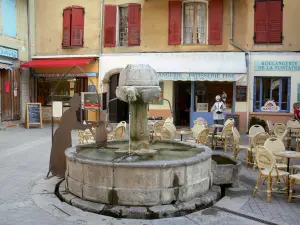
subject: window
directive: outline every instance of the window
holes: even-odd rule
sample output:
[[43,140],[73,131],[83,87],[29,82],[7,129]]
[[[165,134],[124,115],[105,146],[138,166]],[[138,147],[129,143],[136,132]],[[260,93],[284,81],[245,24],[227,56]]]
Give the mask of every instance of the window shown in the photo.
[[222,45],[223,15],[223,0],[211,0],[187,1],[169,0],[169,20],[168,41],[169,45],[173,45],[186,44],[206,44],[208,39],[208,45]]
[[254,14],[254,43],[282,43],[283,38],[282,31],[283,9],[283,5],[282,0],[256,0],[254,8],[255,13]]
[[17,30],[16,21],[16,0],[2,0],[1,10],[2,30],[3,35],[11,37],[16,38],[17,34],[16,28]]
[[255,77],[254,80],[254,111],[261,111],[261,107],[269,100],[271,100],[275,102],[278,107],[279,105],[280,111],[281,112],[289,112],[290,110],[289,106],[290,104],[290,78],[286,77],[287,78],[282,78],[262,77]]
[[196,2],[194,3],[185,3],[184,6],[184,11],[183,26],[184,30],[183,41],[184,44],[205,44],[206,42],[206,35],[207,13],[207,4],[205,3]]
[[63,35],[62,46],[63,48],[78,47],[83,47],[84,41],[84,8],[80,6],[72,6],[64,9],[63,14]]
[[141,15],[141,8],[140,4],[135,4],[131,3],[131,4],[119,6],[111,5],[105,5],[104,28],[104,47],[115,47],[116,45],[121,46],[140,46],[140,37]]

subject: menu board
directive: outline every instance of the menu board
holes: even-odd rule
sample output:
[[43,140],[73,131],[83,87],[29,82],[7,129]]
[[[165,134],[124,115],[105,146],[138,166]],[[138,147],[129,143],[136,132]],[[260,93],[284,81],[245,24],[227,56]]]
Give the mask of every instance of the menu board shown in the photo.
[[239,102],[246,102],[247,100],[247,86],[236,86],[236,101]]
[[28,130],[31,124],[38,125],[42,128],[42,118],[41,103],[27,103],[26,106],[26,125]]

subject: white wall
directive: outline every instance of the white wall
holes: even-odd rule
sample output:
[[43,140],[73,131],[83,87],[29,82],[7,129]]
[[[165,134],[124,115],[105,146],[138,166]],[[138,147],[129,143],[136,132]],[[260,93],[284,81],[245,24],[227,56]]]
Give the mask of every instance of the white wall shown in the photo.
[[291,77],[291,91],[290,108],[290,112],[293,112],[293,108],[292,104],[297,101],[297,86],[299,82],[300,84],[300,71],[254,71],[254,61],[258,60],[259,61],[299,61],[300,63],[300,54],[298,53],[280,52],[276,53],[276,52],[271,53],[267,52],[263,52],[259,53],[251,53],[250,60],[250,76],[249,80],[250,96],[250,112],[253,112],[253,94],[254,88],[253,90],[254,82],[254,76],[258,76],[279,77]]

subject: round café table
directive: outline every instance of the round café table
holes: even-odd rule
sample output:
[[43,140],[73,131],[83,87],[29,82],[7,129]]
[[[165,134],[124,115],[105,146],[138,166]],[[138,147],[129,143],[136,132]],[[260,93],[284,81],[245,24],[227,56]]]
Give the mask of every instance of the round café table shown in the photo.
[[181,130],[176,130],[176,134],[179,134],[181,137],[181,141],[183,141],[183,135],[191,135],[193,132],[189,129],[179,129]]

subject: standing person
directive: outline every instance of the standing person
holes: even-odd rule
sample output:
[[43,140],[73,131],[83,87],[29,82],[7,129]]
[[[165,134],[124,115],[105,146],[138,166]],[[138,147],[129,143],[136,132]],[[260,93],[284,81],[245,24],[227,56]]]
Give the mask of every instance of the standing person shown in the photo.
[[225,108],[226,108],[224,103],[221,100],[220,94],[219,96],[218,94],[215,98],[216,101],[212,107],[211,110],[213,113],[213,115],[214,123],[217,124],[223,125],[224,123],[224,114],[223,112]]
[[294,113],[294,119],[298,120],[300,123],[300,117],[299,119],[300,114],[299,116],[300,113],[300,110],[298,108],[298,103],[294,103],[293,105]]

